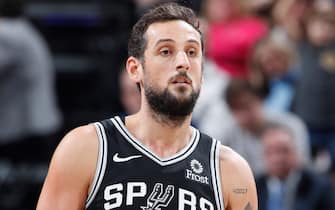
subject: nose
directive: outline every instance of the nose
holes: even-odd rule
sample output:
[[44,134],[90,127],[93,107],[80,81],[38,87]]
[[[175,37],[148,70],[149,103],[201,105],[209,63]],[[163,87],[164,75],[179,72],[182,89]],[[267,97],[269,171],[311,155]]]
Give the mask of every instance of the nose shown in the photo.
[[176,58],[176,70],[179,71],[188,71],[190,68],[190,64],[189,59],[186,53],[187,52],[181,51],[177,53]]

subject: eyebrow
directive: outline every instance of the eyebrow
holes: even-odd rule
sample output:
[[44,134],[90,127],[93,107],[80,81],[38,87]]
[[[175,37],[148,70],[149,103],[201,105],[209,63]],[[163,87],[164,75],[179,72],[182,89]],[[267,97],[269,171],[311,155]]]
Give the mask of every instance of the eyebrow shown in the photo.
[[[156,46],[163,42],[171,42],[175,43],[175,40],[168,38],[166,39],[160,39],[155,43],[155,47]],[[195,44],[200,46],[200,42],[194,39],[189,39],[185,42],[191,43],[195,43]]]

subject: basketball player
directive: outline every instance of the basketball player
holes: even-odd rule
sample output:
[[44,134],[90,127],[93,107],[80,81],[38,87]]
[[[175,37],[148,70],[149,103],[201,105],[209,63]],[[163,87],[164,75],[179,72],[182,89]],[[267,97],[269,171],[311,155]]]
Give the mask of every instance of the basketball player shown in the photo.
[[253,176],[247,162],[230,149],[221,145],[216,141],[190,126],[192,109],[199,94],[202,78],[203,46],[202,39],[197,20],[192,10],[172,3],[159,6],[145,14],[134,26],[129,43],[129,57],[126,63],[126,69],[131,79],[138,83],[141,91],[141,108],[136,114],[122,118],[116,117],[75,129],[65,136],[54,154],[46,180],[37,206],[37,210],[110,210],[114,209],[149,210],[182,210],[186,209],[217,210],[231,209],[238,210],[257,210],[257,197]]

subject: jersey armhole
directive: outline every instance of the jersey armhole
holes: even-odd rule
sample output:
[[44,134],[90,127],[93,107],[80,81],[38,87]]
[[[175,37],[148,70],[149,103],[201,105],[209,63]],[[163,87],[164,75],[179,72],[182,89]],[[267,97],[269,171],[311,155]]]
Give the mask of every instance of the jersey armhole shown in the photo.
[[220,142],[213,138],[212,141],[211,153],[210,164],[212,176],[212,183],[214,191],[215,200],[217,205],[217,208],[220,210],[224,210],[224,201],[223,197],[221,180],[220,165],[219,166],[220,160]]
[[101,123],[98,122],[93,124],[95,127],[98,138],[98,144],[99,142],[98,151],[98,157],[97,162],[96,169],[93,181],[91,184],[91,187],[86,201],[85,208],[87,209],[90,205],[94,199],[98,191],[104,176],[106,168],[107,158],[107,140],[104,127]]

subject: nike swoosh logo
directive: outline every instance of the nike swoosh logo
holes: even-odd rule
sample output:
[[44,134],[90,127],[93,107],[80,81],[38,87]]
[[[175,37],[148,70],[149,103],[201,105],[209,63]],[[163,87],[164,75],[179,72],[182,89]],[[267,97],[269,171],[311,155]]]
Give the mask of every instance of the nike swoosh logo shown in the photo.
[[113,160],[115,162],[126,162],[131,160],[134,159],[142,157],[142,155],[136,155],[125,157],[119,157],[119,155],[117,152],[115,155],[114,153]]

